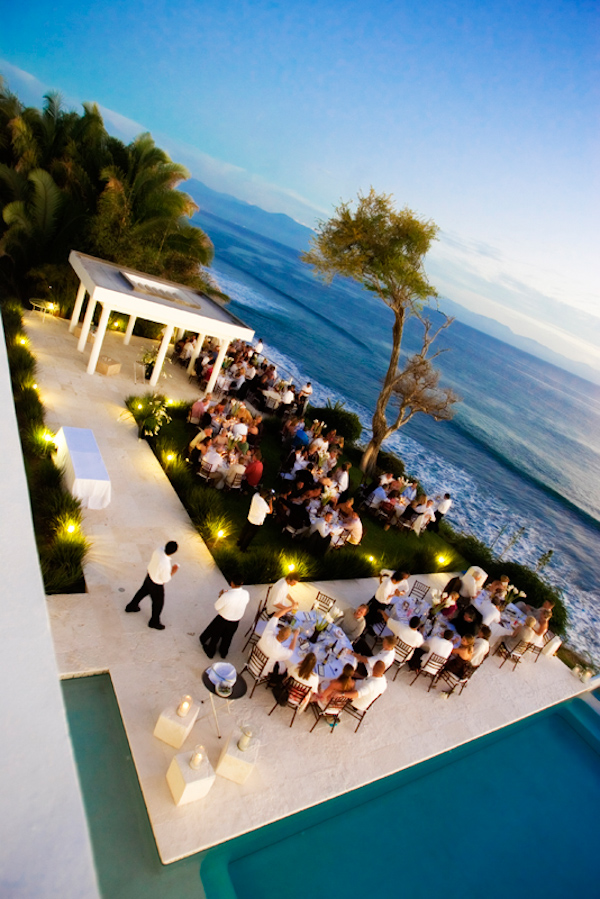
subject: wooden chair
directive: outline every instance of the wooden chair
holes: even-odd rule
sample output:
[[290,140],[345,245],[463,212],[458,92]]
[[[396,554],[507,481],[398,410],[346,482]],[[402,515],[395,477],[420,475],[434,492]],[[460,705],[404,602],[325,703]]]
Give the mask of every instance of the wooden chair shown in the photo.
[[237,472],[234,476],[233,480],[229,483],[226,479],[224,486],[227,491],[237,490],[241,489],[242,483],[244,476],[244,472]]
[[315,722],[310,730],[311,734],[320,720],[328,717],[333,720],[328,722],[332,734],[335,727],[339,722],[341,713],[346,706],[350,701],[348,697],[341,694],[331,698],[325,708],[321,708],[317,703],[311,703],[310,707],[312,708],[315,718]]
[[[308,697],[311,691],[311,687],[296,680],[290,676],[284,681],[284,685],[288,688],[288,697],[284,707],[294,709],[290,725],[290,729],[293,724],[300,707]],[[280,704],[277,701],[269,713],[270,716]]]
[[266,410],[270,411],[274,411],[278,409],[280,405],[280,401],[270,396],[264,396],[264,406]]
[[392,666],[396,666],[397,669],[393,678],[394,682],[400,670],[413,654],[415,647],[398,639],[394,649],[395,653],[395,657]]
[[254,684],[248,698],[251,698],[257,686],[263,683],[267,683],[269,679],[269,675],[263,676],[264,669],[268,661],[268,657],[255,646],[253,646],[250,656],[241,671],[240,676],[245,670],[253,678]]
[[358,723],[355,729],[355,733],[357,732],[363,721],[367,713],[373,706],[380,697],[378,696],[372,701],[366,709],[362,710],[355,707],[352,702],[348,702],[344,707],[344,711],[356,720],[358,720]]
[[446,691],[450,696],[456,688],[460,686],[459,696],[461,694],[467,685],[470,678],[477,669],[469,666],[465,675],[461,678],[450,671],[447,671],[443,669],[439,672],[436,683],[442,680],[450,686],[450,690]]
[[503,660],[500,666],[501,669],[507,660],[514,662],[513,671],[516,670],[517,665],[521,662],[523,656],[527,651],[530,644],[526,641],[521,640],[511,651],[502,640],[495,651],[494,655],[499,655],[503,657]]
[[431,678],[431,681],[428,689],[428,693],[434,685],[442,670],[447,661],[448,658],[433,654],[431,656],[423,667],[417,671],[415,678],[410,682],[411,687],[421,675]]
[[203,458],[200,468],[197,473],[200,478],[208,485],[211,483],[211,475],[216,472],[218,468],[218,464],[214,463],[215,464],[207,463]]
[[335,599],[321,592],[318,592],[317,596],[312,606],[312,610],[318,610],[326,614],[331,611],[331,610],[335,604]]
[[260,639],[261,633],[258,628],[259,622],[266,622],[269,617],[266,608],[268,598],[272,588],[270,585],[263,601],[259,603],[253,622],[244,635],[244,636],[248,638],[241,651],[245,651],[248,645],[255,645],[258,641]]
[[529,643],[528,646],[527,651],[532,653],[535,657],[536,664],[543,649],[551,639],[553,639],[555,635],[551,631],[547,630],[543,636],[543,642],[541,646],[533,643]]
[[430,587],[423,583],[418,581],[415,581],[409,593],[409,596],[414,596],[418,600],[422,600],[426,597],[430,590]]

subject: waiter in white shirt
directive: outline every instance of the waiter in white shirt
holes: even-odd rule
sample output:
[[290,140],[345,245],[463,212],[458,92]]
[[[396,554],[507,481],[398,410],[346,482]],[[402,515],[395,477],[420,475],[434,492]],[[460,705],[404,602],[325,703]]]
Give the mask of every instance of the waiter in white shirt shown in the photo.
[[147,571],[146,577],[141,587],[125,608],[125,612],[140,612],[139,604],[142,599],[149,595],[152,603],[152,611],[148,626],[161,631],[166,628],[160,621],[160,617],[164,604],[164,586],[178,570],[178,564],[171,562],[170,557],[178,550],[178,544],[174,541],[169,541],[163,549],[156,549],[151,558]]
[[243,581],[239,576],[231,580],[229,590],[221,590],[214,607],[217,614],[200,636],[199,640],[207,656],[212,659],[220,643],[220,654],[222,658],[226,658],[233,637],[244,614],[250,598],[248,592],[242,587]]
[[267,515],[272,513],[273,509],[273,492],[268,490],[255,493],[252,498],[248,515],[247,520],[238,539],[237,544],[241,551],[245,552],[256,534],[259,528],[263,525]]

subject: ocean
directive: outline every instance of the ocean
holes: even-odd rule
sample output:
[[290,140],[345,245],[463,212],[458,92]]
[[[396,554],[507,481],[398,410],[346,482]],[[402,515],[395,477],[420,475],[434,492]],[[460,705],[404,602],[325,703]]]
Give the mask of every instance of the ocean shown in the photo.
[[[436,361],[444,383],[462,397],[451,422],[438,422],[419,414],[389,440],[385,447],[400,454],[409,472],[419,477],[430,493],[450,492],[455,501],[447,520],[460,531],[473,534],[499,552],[522,527],[524,531],[503,556],[533,567],[547,550],[555,551],[542,575],[561,591],[569,612],[569,644],[600,662],[600,595],[596,575],[596,557],[600,544],[600,391],[599,387],[456,321],[441,336],[438,347],[448,349]],[[340,400],[359,415],[368,439],[370,417],[391,349],[391,311],[349,282],[335,282],[329,289],[317,280],[293,250],[209,216],[202,224],[215,244],[215,261],[211,270],[222,289],[231,297],[229,308],[264,338],[266,354],[298,383],[312,380],[315,404]],[[414,321],[406,331],[403,348],[409,352],[419,348],[420,328]]]

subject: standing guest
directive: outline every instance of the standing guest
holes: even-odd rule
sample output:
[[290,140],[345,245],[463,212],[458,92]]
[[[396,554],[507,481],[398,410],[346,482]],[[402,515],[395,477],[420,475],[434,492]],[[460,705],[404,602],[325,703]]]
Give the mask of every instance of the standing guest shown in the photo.
[[269,616],[281,611],[286,612],[295,612],[298,608],[298,601],[293,596],[291,592],[294,587],[298,584],[298,576],[292,573],[289,573],[274,583],[269,593],[267,601],[266,610]]
[[298,406],[297,406],[299,415],[303,415],[307,404],[313,392],[313,390],[311,382],[307,382],[300,390],[297,395]]
[[439,532],[439,526],[440,522],[452,506],[452,500],[449,493],[445,493],[442,499],[436,498],[439,500],[436,504],[435,509],[435,517],[430,526],[430,531]]
[[245,484],[253,490],[257,488],[263,476],[264,467],[260,450],[256,449],[254,453],[253,459],[246,468],[244,478]]
[[142,599],[149,595],[151,599],[152,607],[151,617],[147,626],[159,630],[165,629],[165,625],[161,624],[160,617],[164,604],[164,586],[179,569],[179,565],[172,562],[170,558],[178,549],[178,544],[174,541],[169,541],[163,549],[156,549],[153,554],[149,563],[146,577],[141,587],[125,608],[125,611],[131,613],[140,611],[139,604]]
[[237,545],[242,552],[246,552],[248,547],[256,535],[257,531],[263,525],[267,515],[272,513],[273,509],[272,491],[264,490],[254,494],[252,498],[247,518],[239,538],[238,537]]
[[212,659],[220,644],[220,654],[222,658],[226,658],[233,637],[244,614],[250,598],[249,593],[243,587],[243,579],[236,575],[230,582],[230,590],[220,590],[219,596],[214,606],[217,614],[200,636],[199,640],[207,656]]
[[387,682],[385,676],[385,666],[384,662],[380,660],[375,664],[372,676],[363,680],[358,687],[353,690],[343,693],[343,695],[349,698],[356,709],[361,710],[366,710],[371,704],[376,699],[387,689]]
[[[267,656],[267,661],[263,670],[263,676],[273,673],[276,664],[280,675],[285,671],[287,662],[294,653],[299,633],[299,629],[292,630],[289,626],[279,627],[278,619],[284,615],[287,610],[283,609],[275,613],[268,621],[264,631],[257,644],[257,649]],[[289,639],[291,635],[292,639],[289,646],[284,645]]]
[[262,338],[259,337],[254,347],[254,351],[259,357],[262,352],[263,348],[263,343]]
[[366,625],[371,628],[376,624],[383,620],[381,613],[392,601],[394,596],[400,596],[406,593],[407,585],[403,584],[409,576],[407,573],[396,572],[388,576],[380,575],[379,579],[380,583],[373,598],[368,602],[369,611],[366,617]]

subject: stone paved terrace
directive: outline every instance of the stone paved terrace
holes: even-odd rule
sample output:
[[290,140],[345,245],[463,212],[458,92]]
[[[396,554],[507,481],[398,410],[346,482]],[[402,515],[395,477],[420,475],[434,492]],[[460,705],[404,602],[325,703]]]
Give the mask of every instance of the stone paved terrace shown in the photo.
[[[84,512],[84,528],[94,545],[86,571],[87,594],[49,597],[48,601],[59,671],[64,678],[110,672],[161,859],[168,863],[415,764],[583,692],[585,688],[557,658],[528,659],[514,672],[508,664],[500,671],[498,658],[490,658],[462,695],[443,701],[422,678],[411,689],[407,670],[401,672],[355,734],[353,720],[347,717],[333,733],[321,722],[311,735],[312,712],[299,717],[290,731],[290,711],[279,709],[267,718],[274,699],[264,687],[233,705],[230,718],[224,710],[219,717],[225,738],[234,725],[250,721],[261,737],[258,766],[243,786],[218,777],[207,798],[178,809],[173,803],[164,775],[176,751],[152,736],[159,711],[188,692],[202,704],[199,717],[181,752],[203,742],[214,766],[221,750],[207,693],[200,678],[208,663],[197,637],[213,614],[213,602],[225,582],[147,444],[138,440],[136,426],[124,412],[123,398],[136,390],[132,374],[140,346],[149,342],[135,337],[127,348],[120,333],[108,333],[103,351],[123,364],[119,376],[86,375],[85,368],[89,351],[79,354],[67,322],[29,312],[25,324],[39,363],[38,381],[51,428],[66,425],[93,429],[112,482],[113,498],[107,510]],[[167,589],[163,633],[147,628],[148,599],[139,615],[127,615],[122,610],[142,581],[151,551],[169,539],[178,540],[180,570]],[[302,585],[302,607],[309,607],[318,589],[354,606],[373,595],[374,579]],[[266,587],[250,587],[252,602],[233,643],[230,659],[239,670],[243,665],[242,636]],[[184,371],[174,366],[165,390],[174,399],[196,397]]]

